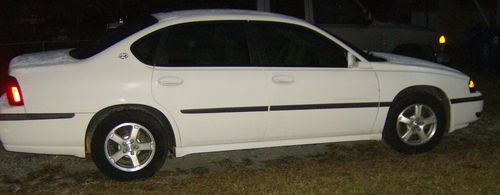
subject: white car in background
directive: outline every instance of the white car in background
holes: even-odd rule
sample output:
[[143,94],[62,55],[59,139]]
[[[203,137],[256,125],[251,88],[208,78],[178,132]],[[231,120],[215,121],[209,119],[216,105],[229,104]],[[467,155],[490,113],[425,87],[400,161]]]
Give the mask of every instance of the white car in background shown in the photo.
[[0,121],[0,138],[7,151],[90,157],[102,172],[114,179],[127,180],[150,177],[162,166],[169,151],[177,157],[195,153],[306,144],[361,140],[385,140],[392,148],[403,153],[416,153],[428,151],[437,144],[444,134],[464,127],[479,118],[483,104],[483,95],[474,89],[473,83],[468,76],[456,70],[427,61],[384,53],[366,53],[348,45],[332,35],[300,19],[271,13],[236,10],[196,10],[153,14],[128,22],[114,31],[82,48],[21,55],[11,61],[6,94],[1,96]]

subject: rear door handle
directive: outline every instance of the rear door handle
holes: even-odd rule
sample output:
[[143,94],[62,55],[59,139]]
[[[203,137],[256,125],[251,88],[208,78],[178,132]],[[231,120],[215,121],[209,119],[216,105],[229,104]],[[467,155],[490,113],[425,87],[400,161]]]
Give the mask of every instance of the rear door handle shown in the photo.
[[276,75],[272,77],[272,81],[275,83],[280,84],[286,84],[293,83],[294,81],[294,77],[289,75]]
[[172,86],[181,85],[183,83],[183,79],[175,76],[165,76],[158,79],[158,83],[163,86]]

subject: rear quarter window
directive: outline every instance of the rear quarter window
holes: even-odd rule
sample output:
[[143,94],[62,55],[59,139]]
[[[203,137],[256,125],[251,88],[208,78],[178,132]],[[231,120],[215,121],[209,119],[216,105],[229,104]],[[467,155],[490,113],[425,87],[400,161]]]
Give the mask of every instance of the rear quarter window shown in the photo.
[[159,32],[155,32],[145,36],[137,41],[131,46],[131,50],[135,57],[139,60],[145,64],[150,65],[154,65],[154,61],[158,44],[160,41],[162,36],[162,32],[160,30]]

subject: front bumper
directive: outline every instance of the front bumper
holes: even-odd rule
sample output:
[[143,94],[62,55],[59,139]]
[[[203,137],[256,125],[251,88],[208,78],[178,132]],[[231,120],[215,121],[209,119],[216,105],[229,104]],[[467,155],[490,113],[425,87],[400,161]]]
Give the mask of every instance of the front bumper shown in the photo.
[[466,127],[470,123],[478,120],[482,112],[484,103],[484,99],[481,93],[477,92],[473,96],[464,98],[452,99],[451,102],[451,116],[453,117],[451,121],[453,125],[450,125],[450,132]]
[[8,151],[46,154],[69,155],[85,158],[85,136],[87,127],[93,115],[88,113],[82,114],[74,114],[73,117],[59,117],[62,115],[46,114],[0,114],[0,139],[4,147]]

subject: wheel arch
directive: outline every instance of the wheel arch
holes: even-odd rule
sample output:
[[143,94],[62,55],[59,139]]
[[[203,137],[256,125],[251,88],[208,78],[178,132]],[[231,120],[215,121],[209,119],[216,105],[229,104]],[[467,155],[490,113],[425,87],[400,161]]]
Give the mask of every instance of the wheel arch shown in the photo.
[[[418,86],[414,86],[408,87],[402,90],[395,96],[393,100],[393,104],[402,98],[416,93],[426,93],[437,99],[441,104],[442,105],[446,115],[446,120],[445,124],[446,124],[445,128],[446,132],[449,132],[450,128],[451,114],[451,107],[449,98],[443,90],[439,88],[434,86],[424,85],[416,85]],[[391,112],[392,107],[391,105],[388,115],[392,113]]]
[[162,112],[157,109],[150,106],[138,104],[123,104],[121,105],[116,105],[107,107],[99,111],[93,116],[88,125],[86,130],[85,139],[85,155],[87,159],[91,159],[91,145],[92,137],[98,125],[102,120],[111,115],[118,112],[128,110],[142,112],[146,114],[150,115],[155,118],[155,120],[159,121],[166,131],[167,133],[167,139],[168,141],[167,146],[169,151],[170,149],[171,154],[174,154],[174,149],[176,146],[176,141],[175,136],[171,122],[168,119]]

